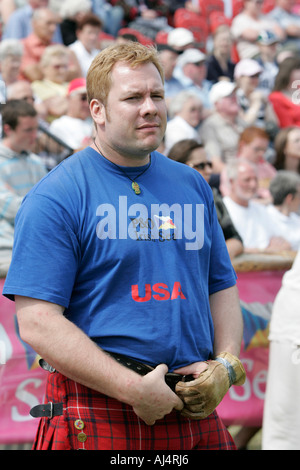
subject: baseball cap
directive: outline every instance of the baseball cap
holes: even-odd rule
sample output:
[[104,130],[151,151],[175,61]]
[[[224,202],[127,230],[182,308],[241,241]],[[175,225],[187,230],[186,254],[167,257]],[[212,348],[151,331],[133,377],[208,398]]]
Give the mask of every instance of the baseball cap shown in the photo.
[[157,43],[157,45],[156,47],[158,52],[165,51],[165,50],[178,54],[178,55],[181,54],[181,51],[174,48],[167,44]]
[[195,41],[194,36],[192,32],[185,28],[175,28],[169,32],[167,40],[167,44],[173,47],[184,47],[191,44]]
[[252,76],[262,72],[263,70],[259,63],[256,60],[252,59],[242,59],[236,64],[234,72],[234,78],[237,79],[241,77],[242,76]]
[[197,63],[202,62],[206,59],[206,55],[198,49],[190,48],[184,51],[180,56],[177,63],[181,67],[189,63]]
[[86,82],[85,78],[75,78],[77,79],[73,79],[69,84],[67,94],[70,95],[76,94],[79,93],[86,93]]
[[257,39],[257,41],[259,44],[266,45],[271,45],[279,42],[280,41],[278,37],[272,31],[264,30],[265,31],[261,31]]
[[212,85],[211,89],[209,93],[209,98],[212,104],[216,103],[218,101],[222,98],[230,96],[236,89],[237,87],[238,86],[234,83],[226,80],[222,80]]

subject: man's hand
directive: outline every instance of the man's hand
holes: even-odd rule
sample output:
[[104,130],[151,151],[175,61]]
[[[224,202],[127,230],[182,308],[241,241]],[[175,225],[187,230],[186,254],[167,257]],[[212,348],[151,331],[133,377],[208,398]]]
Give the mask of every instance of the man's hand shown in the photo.
[[160,364],[152,371],[142,377],[140,391],[136,394],[135,401],[132,406],[135,413],[148,425],[154,425],[157,420],[161,419],[168,414],[174,409],[181,411],[184,405],[182,401],[170,388],[166,383],[164,377],[168,370],[167,366],[164,364]]
[[[176,386],[176,392],[184,402],[185,406],[181,414],[191,419],[203,419],[212,413],[224,397],[231,385],[242,385],[245,380],[245,370],[240,360],[235,356],[227,352],[222,352],[217,356],[215,360],[209,360],[206,364],[207,367],[203,370],[203,363],[195,363],[200,369],[200,365],[203,371],[194,380],[187,382],[178,382]],[[183,369],[189,368],[181,368],[181,374]]]

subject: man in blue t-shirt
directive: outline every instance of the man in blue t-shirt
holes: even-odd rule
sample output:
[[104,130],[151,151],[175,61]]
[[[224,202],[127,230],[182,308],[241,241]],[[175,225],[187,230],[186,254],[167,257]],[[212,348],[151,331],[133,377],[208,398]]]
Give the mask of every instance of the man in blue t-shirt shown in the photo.
[[97,131],[94,144],[64,161],[48,174],[27,196],[17,216],[13,258],[2,293],[15,301],[21,337],[32,346],[43,359],[42,363],[52,371],[49,375],[46,396],[48,403],[33,408],[32,416],[42,417],[34,449],[149,449],[182,450],[208,448],[219,449],[235,448],[232,439],[213,408],[204,419],[199,419],[203,403],[197,404],[195,411],[175,389],[188,378],[197,391],[199,375],[217,366],[223,377],[216,390],[225,390],[237,380],[236,373],[242,333],[242,322],[236,286],[236,279],[216,215],[211,190],[199,173],[185,165],[172,161],[155,151],[163,137],[166,126],[163,73],[156,51],[136,43],[108,47],[94,59],[86,78],[91,113]]

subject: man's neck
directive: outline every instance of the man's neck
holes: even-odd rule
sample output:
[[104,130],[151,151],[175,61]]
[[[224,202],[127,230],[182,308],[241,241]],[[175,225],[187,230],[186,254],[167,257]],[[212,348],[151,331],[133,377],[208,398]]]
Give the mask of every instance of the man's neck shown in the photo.
[[9,139],[4,137],[1,142],[2,145],[8,148],[12,151],[17,154],[21,154],[23,152],[29,153],[23,149],[17,148],[13,144]]
[[106,159],[110,161],[114,164],[119,166],[132,167],[136,167],[145,165],[150,162],[150,153],[145,155],[139,155],[137,156],[121,154],[115,150],[110,147],[107,147],[104,143],[100,143],[97,137],[95,142],[92,146],[92,148],[102,155]]
[[231,194],[230,193],[230,198],[231,198],[233,202],[240,206],[245,208],[249,207],[249,201],[247,200],[241,199],[236,196],[237,195]]

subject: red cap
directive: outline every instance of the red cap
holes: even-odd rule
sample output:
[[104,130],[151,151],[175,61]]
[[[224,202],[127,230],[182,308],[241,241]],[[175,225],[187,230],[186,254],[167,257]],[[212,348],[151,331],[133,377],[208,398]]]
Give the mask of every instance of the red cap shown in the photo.
[[76,93],[86,93],[86,82],[85,78],[75,78],[77,79],[73,79],[69,84],[68,89],[68,93],[66,94],[70,95]]

